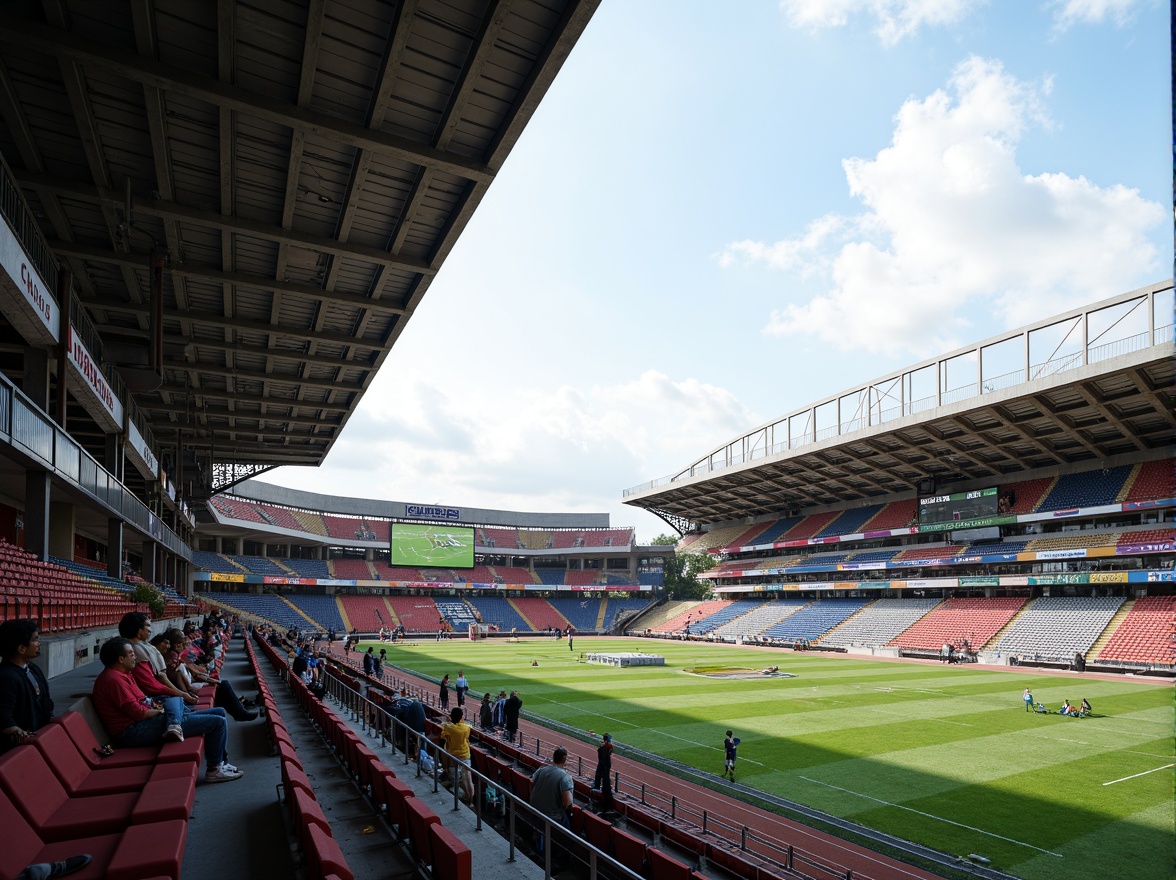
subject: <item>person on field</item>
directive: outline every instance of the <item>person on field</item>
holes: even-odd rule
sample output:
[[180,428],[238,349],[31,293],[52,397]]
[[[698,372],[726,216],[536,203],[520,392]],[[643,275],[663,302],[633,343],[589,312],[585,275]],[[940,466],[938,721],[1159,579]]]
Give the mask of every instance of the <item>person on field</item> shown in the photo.
[[1029,687],[1026,687],[1023,692],[1022,699],[1025,705],[1025,712],[1031,712],[1033,708],[1034,699]]
[[735,780],[735,768],[737,757],[737,748],[742,739],[734,736],[732,730],[727,730],[724,742],[725,762],[723,776],[733,781]]

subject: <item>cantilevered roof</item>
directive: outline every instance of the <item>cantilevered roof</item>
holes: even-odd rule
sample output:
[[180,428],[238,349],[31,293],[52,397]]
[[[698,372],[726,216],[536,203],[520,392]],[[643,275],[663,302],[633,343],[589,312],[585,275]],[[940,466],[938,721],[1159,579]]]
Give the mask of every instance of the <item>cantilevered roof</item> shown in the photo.
[[625,490],[623,502],[649,510],[680,528],[778,515],[809,508],[867,502],[915,492],[920,483],[933,480],[939,488],[957,484],[1001,484],[1037,472],[1064,472],[1172,456],[1176,430],[1172,393],[1176,371],[1173,359],[1172,281],[1166,281],[1088,306],[938,357],[833,397],[759,427],[714,450],[678,473]]
[[[137,0],[128,3],[6,2],[0,9],[0,146],[56,258],[73,275],[77,295],[103,342],[102,361],[122,371],[159,447],[174,448],[180,438],[216,471],[213,484],[226,485],[248,472],[283,464],[319,465],[338,437],[597,6],[600,0],[259,0]],[[164,256],[162,378],[151,388],[149,260],[153,251]],[[0,340],[11,354],[20,340]]]

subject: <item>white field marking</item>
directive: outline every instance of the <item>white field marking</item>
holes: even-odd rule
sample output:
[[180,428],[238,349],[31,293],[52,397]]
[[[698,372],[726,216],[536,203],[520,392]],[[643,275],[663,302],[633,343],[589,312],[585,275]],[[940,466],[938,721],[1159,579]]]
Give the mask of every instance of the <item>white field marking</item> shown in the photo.
[[[657,734],[704,748],[726,752],[723,748],[712,746],[659,730]],[[640,726],[624,720],[596,712],[588,713],[618,724],[622,724],[638,730]],[[583,710],[566,703],[545,697],[539,697],[544,701],[583,712]],[[764,766],[764,764],[749,758],[740,757],[738,760],[758,766]]]
[[801,779],[879,803],[917,814],[931,819],[949,824],[1018,845],[1062,859],[1063,855],[1020,841],[947,819],[857,792],[827,783],[801,776]]
[[932,721],[934,722],[950,724],[959,726],[974,727],[974,725],[969,724],[960,722],[956,722],[943,719],[931,718],[926,719],[918,719],[921,720]]
[[1156,758],[1165,759],[1173,757],[1172,755],[1162,755],[1151,753],[1147,753],[1134,750],[1122,749],[1123,752]]
[[1147,775],[1174,767],[1176,767],[1176,764],[1171,763],[1164,766],[1156,768],[1129,776],[1103,783],[1103,787]]
[[[1118,729],[1089,723],[1087,719],[1074,719],[1084,721],[1083,726],[1091,729],[1109,732],[1120,735],[1154,738],[1154,734],[1148,734],[1138,730],[1132,730],[1129,726],[1122,729]],[[1169,730],[1172,724],[1164,722],[1154,722],[1149,719],[1130,719],[1127,724],[1132,725],[1140,722],[1149,723],[1155,723],[1164,724]]]
[[902,718],[909,720],[922,720],[920,719],[914,719],[907,713],[892,712],[874,707],[865,707],[870,711]]

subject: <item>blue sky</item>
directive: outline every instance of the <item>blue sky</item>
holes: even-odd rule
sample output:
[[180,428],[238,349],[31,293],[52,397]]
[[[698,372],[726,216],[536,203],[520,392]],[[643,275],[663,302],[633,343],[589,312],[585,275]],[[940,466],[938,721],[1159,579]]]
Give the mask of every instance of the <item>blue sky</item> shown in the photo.
[[658,518],[620,503],[622,489],[674,472],[751,427],[907,364],[1070,308],[1172,276],[1169,14],[1160,0],[792,0],[717,4],[700,0],[604,0],[326,462],[318,469],[281,468],[263,480],[333,494],[510,510],[609,512],[613,524],[635,526],[641,541],[667,530]]

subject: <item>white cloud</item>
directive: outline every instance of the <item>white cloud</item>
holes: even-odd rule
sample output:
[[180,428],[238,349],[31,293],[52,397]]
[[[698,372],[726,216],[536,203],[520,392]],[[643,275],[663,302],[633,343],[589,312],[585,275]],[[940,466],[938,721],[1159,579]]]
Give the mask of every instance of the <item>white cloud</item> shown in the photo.
[[987,0],[780,0],[780,7],[790,27],[808,29],[840,27],[847,25],[851,16],[862,15],[869,16],[877,20],[875,32],[884,46],[894,46],[904,38],[913,34],[922,26],[944,26],[953,24],[963,19]]
[[[761,420],[727,390],[692,379],[676,380],[651,369],[633,380],[614,385],[540,390],[533,387],[488,396],[476,388],[450,388],[444,393],[420,375],[399,375],[394,398],[378,393],[367,395],[322,469],[284,469],[265,480],[335,495],[525,511],[609,512],[615,525],[630,525],[641,520],[636,509],[620,505],[621,490],[669,472]],[[651,538],[655,531],[642,524],[639,537]]]
[[729,245],[719,259],[724,266],[755,262],[800,273],[816,271],[828,278],[831,287],[807,302],[788,304],[772,313],[767,333],[815,338],[843,349],[928,354],[954,344],[970,303],[986,305],[1009,327],[1146,282],[1160,270],[1157,250],[1146,236],[1165,217],[1161,206],[1118,184],[1105,187],[1061,173],[1025,174],[1017,166],[1015,146],[1028,126],[1050,126],[1042,106],[1050,82],[1033,85],[1016,80],[996,61],[970,57],[955,69],[948,87],[921,100],[910,98],[897,113],[892,143],[871,159],[852,158],[842,162],[851,194],[864,204],[858,216],[814,221],[828,234],[814,235],[812,224],[801,237],[774,243],[746,241]]
[[1144,4],[1140,0],[1055,0],[1050,4],[1054,9],[1055,25],[1063,31],[1076,24],[1100,24],[1110,19],[1117,27],[1123,27],[1132,19],[1137,9]]

